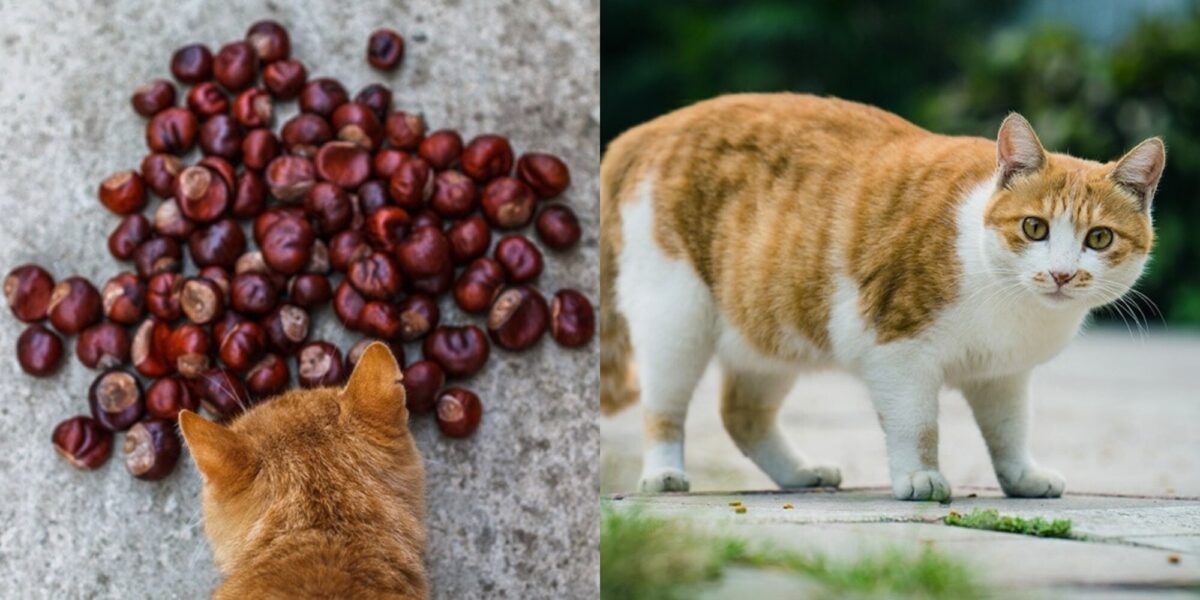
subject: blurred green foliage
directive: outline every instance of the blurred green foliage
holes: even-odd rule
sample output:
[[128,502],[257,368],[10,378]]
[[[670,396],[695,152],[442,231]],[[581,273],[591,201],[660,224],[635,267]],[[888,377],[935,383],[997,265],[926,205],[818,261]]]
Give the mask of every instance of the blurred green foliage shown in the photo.
[[[799,91],[836,96],[882,106],[936,132],[992,137],[1004,115],[1015,110],[1030,118],[1047,148],[1101,161],[1115,158],[1145,138],[1163,136],[1168,149],[1167,167],[1153,208],[1158,239],[1149,271],[1138,286],[1172,325],[1200,325],[1200,246],[1190,238],[1200,232],[1200,26],[1200,0],[1184,11],[1139,20],[1122,39],[1110,43],[1091,40],[1067,24],[1020,19],[1021,2],[974,2],[967,0],[914,0],[906,2],[847,0],[728,2],[713,0],[650,3],[633,0],[604,0],[602,15],[602,136],[604,144],[629,127],[698,100],[736,91]],[[1140,302],[1151,326],[1159,319],[1147,300]]]

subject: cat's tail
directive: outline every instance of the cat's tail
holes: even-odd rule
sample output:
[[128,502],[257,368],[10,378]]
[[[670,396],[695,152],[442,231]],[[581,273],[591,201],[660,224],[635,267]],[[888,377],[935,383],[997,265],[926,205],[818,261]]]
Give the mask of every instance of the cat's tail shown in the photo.
[[638,401],[640,391],[632,359],[632,352],[627,321],[618,310],[615,285],[618,275],[618,258],[622,245],[621,217],[619,207],[621,200],[630,193],[638,160],[639,148],[634,139],[640,137],[638,128],[622,134],[610,144],[603,158],[600,171],[600,209],[601,223],[600,246],[600,401],[602,414],[613,414]]

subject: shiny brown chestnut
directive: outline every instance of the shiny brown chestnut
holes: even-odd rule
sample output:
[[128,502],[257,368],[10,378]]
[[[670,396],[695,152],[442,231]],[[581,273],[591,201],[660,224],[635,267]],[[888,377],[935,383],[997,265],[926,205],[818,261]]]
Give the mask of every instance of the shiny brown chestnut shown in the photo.
[[259,61],[257,53],[251,45],[243,41],[238,41],[223,45],[213,59],[213,75],[217,82],[232,92],[238,92],[244,90],[252,84],[257,76],[259,67]]
[[333,301],[334,312],[346,328],[352,330],[359,330],[360,318],[366,299],[347,281],[343,280],[335,290]]
[[270,162],[280,154],[280,140],[269,128],[254,128],[243,136],[241,153],[243,162],[246,168],[258,171],[265,169]]
[[80,469],[93,470],[103,465],[110,458],[113,433],[94,419],[84,416],[76,416],[59,423],[52,433],[52,442],[57,452],[72,465]]
[[101,291],[103,314],[110,320],[120,324],[133,325],[141,321],[145,311],[146,297],[146,288],[135,274],[130,272],[122,272],[107,281]]
[[432,210],[422,210],[413,217],[411,228],[414,230],[423,227],[431,227],[440,231],[444,230],[442,217]]
[[367,50],[367,59],[369,64],[376,69],[387,71],[396,69],[403,60],[404,52],[404,41],[402,36],[391,29],[382,28],[373,32],[368,39]]
[[270,124],[273,113],[273,104],[272,99],[268,92],[260,88],[250,88],[238,94],[232,105],[232,115],[239,124],[248,128],[258,128]]
[[182,162],[177,156],[161,153],[151,153],[144,158],[140,166],[140,172],[146,185],[157,195],[164,198],[172,196],[174,192],[175,178],[183,170]]
[[416,158],[407,158],[394,169],[388,181],[388,192],[390,197],[402,208],[409,211],[418,211],[422,209],[427,201],[433,197],[435,186],[435,179],[428,164],[424,159]]
[[82,277],[72,276],[59,282],[53,289],[47,307],[47,313],[50,322],[59,332],[69,335],[78,333],[102,318],[102,298],[92,283]]
[[316,155],[319,148],[325,143],[333,139],[333,130],[328,121],[321,116],[313,113],[300,113],[288,120],[281,129],[280,136],[284,148],[290,153],[310,158]]
[[570,173],[564,162],[554,155],[542,153],[526,153],[520,157],[517,163],[517,174],[519,178],[532,188],[540,198],[546,199],[558,196],[570,185]]
[[202,325],[210,323],[220,318],[225,308],[224,293],[216,283],[208,279],[199,277],[185,279],[179,294],[179,301],[182,312],[189,320],[196,324]]
[[396,305],[385,301],[372,300],[365,304],[359,320],[359,329],[367,335],[384,340],[392,340],[398,337],[401,328],[400,313]]
[[131,99],[132,106],[137,113],[146,117],[151,117],[155,114],[174,105],[176,97],[176,91],[174,85],[164,79],[157,79],[138,87],[134,92]]
[[396,263],[388,254],[377,251],[352,263],[347,272],[346,280],[366,298],[386,300],[396,296],[401,289],[403,282],[400,270]]
[[112,212],[121,215],[126,215],[141,211],[146,202],[146,192],[143,178],[138,172],[131,170],[116,172],[105,179],[99,187],[98,196],[101,203]]
[[506,176],[512,171],[514,157],[512,148],[507,139],[501,136],[492,134],[484,134],[476,137],[464,148],[461,157],[462,171],[478,182],[484,183],[497,177]]
[[563,289],[556,293],[551,304],[551,318],[550,325],[552,337],[561,345],[568,347],[579,347],[588,344],[594,336],[596,326],[594,310],[589,300],[581,293],[572,289]]
[[199,144],[205,154],[218,156],[232,160],[237,158],[241,151],[242,141],[242,132],[241,127],[230,115],[218,114],[210,117],[200,126]]
[[113,369],[129,361],[130,355],[131,341],[128,331],[123,327],[117,324],[109,322],[101,322],[85,329],[80,333],[76,342],[76,355],[80,362],[85,366],[92,369]]
[[427,294],[433,296],[440,296],[452,289],[454,282],[454,271],[451,267],[432,276],[428,277],[418,278],[409,280],[408,287],[412,292]]
[[369,254],[372,250],[365,235],[361,231],[347,230],[339,233],[333,237],[329,244],[329,255],[331,266],[334,270],[345,272],[353,262]]
[[182,315],[181,301],[180,297],[183,283],[183,278],[176,272],[162,272],[151,277],[146,286],[146,297],[145,304],[150,313],[159,319],[169,322],[179,319]]
[[532,190],[518,179],[506,176],[494,178],[484,189],[480,203],[484,215],[490,224],[499,229],[515,229],[529,224],[532,220],[536,198]]
[[188,92],[185,99],[188,109],[202,119],[227,112],[230,106],[229,98],[217,83],[206,81],[195,85]]
[[266,350],[267,342],[267,334],[259,324],[252,321],[244,321],[237,324],[231,329],[225,332],[219,344],[218,354],[222,362],[228,367],[239,372],[244,371],[253,366]]
[[406,392],[406,405],[410,412],[417,414],[425,414],[433,411],[436,405],[437,393],[445,385],[445,375],[441,368],[436,362],[429,360],[421,360],[413,363],[404,368],[402,384]]
[[237,415],[246,409],[251,403],[249,394],[243,381],[231,370],[227,368],[212,368],[202,373],[191,382],[191,390],[197,397],[204,409],[221,420],[227,420]]
[[204,44],[190,44],[176,50],[171,59],[170,68],[173,76],[181,82],[191,84],[201,82],[209,78],[212,74],[213,58],[210,50]]
[[380,124],[384,122],[391,108],[393,95],[391,89],[387,86],[381,83],[368,84],[355,95],[354,102],[362,104],[371,109]]
[[[378,179],[373,179],[365,182],[358,188],[357,193],[359,208],[363,215],[369,217],[377,210],[391,204],[387,189],[387,183]],[[347,226],[353,225],[353,209],[351,211],[351,218],[347,219]]]
[[155,232],[159,235],[177,240],[184,240],[196,230],[196,223],[184,216],[177,201],[171,197],[163,200],[155,211],[153,224]]
[[235,276],[232,281],[230,294],[231,298],[231,306],[238,312],[254,315],[260,315],[265,314],[275,308],[278,300],[278,291],[268,276],[258,273],[240,273]]
[[349,101],[348,93],[339,81],[329,78],[318,78],[309,81],[304,85],[299,98],[299,107],[301,111],[314,113],[326,118],[330,117],[337,108]]
[[307,70],[300,61],[292,59],[287,59],[272,62],[265,67],[262,74],[264,86],[270,91],[273,96],[282,100],[290,100],[299,95],[305,85],[307,77]]
[[471,262],[462,272],[454,284],[454,298],[457,305],[463,310],[470,313],[481,313],[487,311],[500,293],[505,283],[505,274],[503,269],[497,261],[486,257],[481,257]]
[[542,272],[543,266],[542,254],[529,239],[521,235],[514,234],[502,238],[498,241],[494,252],[494,256],[504,269],[508,280],[513,283],[523,283],[533,280]]
[[392,252],[407,234],[412,220],[409,215],[404,209],[394,206],[387,206],[378,210],[367,219],[365,229],[367,237],[375,248],[387,252]]
[[182,170],[177,180],[175,198],[183,215],[189,219],[201,223],[208,223],[216,220],[226,213],[230,202],[230,189],[225,179],[214,170],[206,166],[196,165]]
[[185,108],[171,107],[156,113],[147,124],[146,133],[147,146],[156,153],[166,153],[180,155],[190,150],[195,144],[199,128],[198,122],[195,115]]
[[63,344],[61,338],[49,329],[36,323],[27,327],[17,339],[17,355],[20,366],[27,373],[36,377],[46,377],[56,372],[60,365],[63,354]]
[[374,176],[385,179],[389,179],[399,166],[411,158],[406,152],[393,148],[385,148],[377,151],[373,156],[372,161],[372,171]]
[[400,323],[399,338],[403,341],[414,341],[421,338],[438,325],[440,318],[440,312],[436,300],[425,294],[415,293],[407,296],[398,306]]
[[147,389],[145,396],[146,413],[153,418],[175,421],[182,410],[196,411],[199,406],[199,402],[184,379],[177,376],[171,376],[155,380]]
[[172,363],[176,371],[185,377],[190,378],[196,377],[211,366],[211,354],[213,343],[208,331],[201,326],[193,323],[184,323],[171,331],[165,349],[167,362]]
[[485,254],[490,246],[491,242],[491,230],[484,218],[474,215],[456,222],[451,226],[446,235],[450,245],[450,256],[457,265],[465,264]]
[[344,141],[353,143],[367,150],[374,150],[379,147],[383,140],[384,134],[383,126],[373,110],[366,105],[356,102],[348,102],[338,107],[331,115],[331,124],[337,138]]
[[467,217],[478,207],[478,192],[474,181],[462,173],[452,170],[446,170],[437,174],[429,206],[440,215],[444,217],[454,219]]
[[331,141],[322,145],[316,154],[313,161],[317,175],[321,178],[345,189],[354,189],[363,183],[371,174],[371,158],[369,152],[359,145],[349,142]]
[[286,28],[278,22],[271,20],[260,20],[251,25],[246,34],[246,41],[254,50],[261,64],[267,64],[288,58],[290,54],[290,37]]
[[239,219],[243,219],[256,217],[265,210],[267,203],[266,185],[262,177],[256,171],[246,169],[237,175],[232,203],[230,209],[232,216]]
[[177,463],[181,453],[182,444],[173,423],[157,419],[150,419],[135,424],[126,435],[123,443],[124,463],[128,472],[136,478],[144,480],[160,480],[169,475]]
[[459,160],[463,150],[463,143],[460,134],[453,130],[444,129],[432,132],[421,141],[418,147],[418,155],[424,159],[435,169],[441,171],[454,166]]
[[265,172],[265,180],[272,196],[285,201],[294,200],[302,197],[315,182],[316,172],[312,161],[302,156],[290,155],[283,155],[272,160],[268,165]]
[[108,247],[111,254],[119,260],[127,260],[133,257],[134,251],[144,242],[150,238],[153,230],[150,220],[140,214],[133,214],[125,217],[112,232],[108,239]]
[[89,405],[93,418],[103,426],[111,431],[125,431],[140,419],[144,413],[145,407],[141,385],[137,378],[125,371],[113,369],[103,372],[94,380],[89,389],[88,396]]
[[262,322],[262,327],[267,337],[268,346],[275,351],[284,355],[290,355],[307,339],[310,331],[311,321],[309,314],[304,309],[292,304],[283,304],[269,314]]
[[316,308],[330,301],[333,295],[333,290],[328,278],[324,274],[310,273],[303,273],[293,276],[288,283],[288,295],[291,301],[302,308]]
[[166,323],[154,318],[144,320],[135,333],[131,347],[131,361],[135,369],[142,375],[149,378],[162,377],[171,373],[175,366],[167,360],[166,350],[171,334],[171,329]]
[[349,227],[353,216],[353,210],[349,194],[341,188],[328,182],[318,182],[312,186],[305,195],[304,202],[304,209],[314,221],[318,232],[323,236],[329,236]]
[[405,275],[414,279],[432,276],[452,268],[450,245],[444,233],[436,227],[425,226],[416,228],[396,246],[395,253],[398,262]]
[[273,353],[267,353],[255,365],[250,368],[246,375],[245,385],[252,398],[261,399],[274,395],[286,389],[290,379],[290,371],[286,361],[278,355]]
[[267,265],[274,271],[287,275],[298,273],[305,267],[311,257],[315,233],[307,220],[294,218],[282,218],[266,230],[261,243],[263,257]]
[[250,319],[232,310],[228,310],[217,320],[211,326],[212,336],[214,340],[223,340],[226,333],[230,331],[240,323]]
[[393,147],[401,150],[414,151],[418,149],[425,136],[426,127],[421,116],[401,111],[394,111],[389,113],[385,121],[385,135],[388,143]]
[[228,269],[216,265],[201,268],[198,273],[199,277],[206,279],[216,284],[226,305],[229,301],[231,285],[231,279]]
[[484,332],[473,324],[463,326],[440,326],[431,331],[426,337],[423,343],[423,353],[425,358],[436,361],[448,377],[467,377],[476,373],[485,365],[490,353],[490,346]]
[[547,246],[555,250],[566,250],[577,244],[582,234],[580,224],[575,214],[569,207],[560,204],[548,205],[539,213],[536,223],[536,229],[539,239]]
[[217,266],[232,269],[238,257],[246,250],[246,240],[243,232],[239,224],[231,218],[225,218],[215,222],[192,233],[189,239],[189,245],[190,253],[194,262],[198,267]]
[[336,385],[342,383],[346,374],[341,353],[336,346],[328,342],[322,341],[315,341],[307,344],[300,349],[297,355],[298,371],[298,377],[300,385],[305,388],[310,388]]
[[462,438],[470,436],[478,427],[482,416],[482,406],[478,396],[474,393],[463,388],[451,387],[443,391],[439,396],[436,403],[437,421],[439,428],[445,436],[456,438]]
[[507,350],[518,351],[526,349],[534,345],[548,329],[550,320],[547,302],[540,292],[530,286],[517,286],[501,293],[492,305],[488,318],[488,331],[494,343]]
[[163,272],[177,272],[181,269],[182,252],[181,247],[174,239],[163,237],[154,237],[144,242],[135,249],[132,257],[139,277],[146,279]]
[[44,319],[49,311],[50,301],[56,287],[53,277],[43,268],[37,265],[27,264],[14,268],[6,277],[4,283],[4,292],[13,315],[19,320],[25,322],[35,322]]

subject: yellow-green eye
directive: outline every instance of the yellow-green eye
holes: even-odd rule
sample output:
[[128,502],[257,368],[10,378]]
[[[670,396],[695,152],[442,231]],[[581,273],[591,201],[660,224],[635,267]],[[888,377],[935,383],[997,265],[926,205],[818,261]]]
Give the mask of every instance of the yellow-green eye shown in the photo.
[[1113,240],[1113,233],[1110,228],[1102,227],[1098,227],[1090,230],[1087,235],[1086,242],[1087,247],[1098,251],[1103,250],[1110,246]]
[[1037,217],[1026,217],[1022,223],[1022,228],[1025,235],[1032,241],[1041,241],[1046,239],[1048,235],[1048,225],[1045,220]]

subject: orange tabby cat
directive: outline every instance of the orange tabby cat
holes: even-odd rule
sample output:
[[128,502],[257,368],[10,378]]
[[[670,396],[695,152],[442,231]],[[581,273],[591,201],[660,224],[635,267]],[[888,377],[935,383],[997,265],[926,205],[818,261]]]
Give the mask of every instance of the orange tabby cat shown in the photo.
[[420,455],[410,435],[400,368],[386,346],[378,342],[367,348],[345,387],[291,391],[252,408],[225,427],[186,411],[180,416],[180,427],[204,480],[203,503],[205,529],[213,548],[215,563],[227,577],[213,597],[243,600],[254,598],[427,598],[427,586],[422,557],[425,544],[424,513],[424,472]]
[[885,433],[893,492],[900,499],[947,499],[951,488],[938,470],[937,396],[943,386],[960,389],[974,412],[1003,490],[1011,496],[1059,497],[1065,488],[1062,476],[1035,463],[1029,452],[1029,372],[1065,347],[1091,309],[1122,297],[1141,274],[1153,242],[1150,205],[1166,160],[1163,143],[1152,137],[1115,162],[1099,163],[1045,151],[1029,123],[1015,113],[1003,122],[996,140],[935,135],[885,111],[852,102],[791,94],[744,94],[698,103],[634,128],[610,144],[601,167],[602,404],[609,412],[642,396],[645,409],[645,443],[641,490],[648,492],[687,490],[683,458],[683,423],[696,382],[714,354],[725,372],[720,409],[727,430],[739,448],[782,488],[840,484],[838,469],[812,464],[792,446],[776,422],[778,408],[801,370],[836,365],[863,378]]

